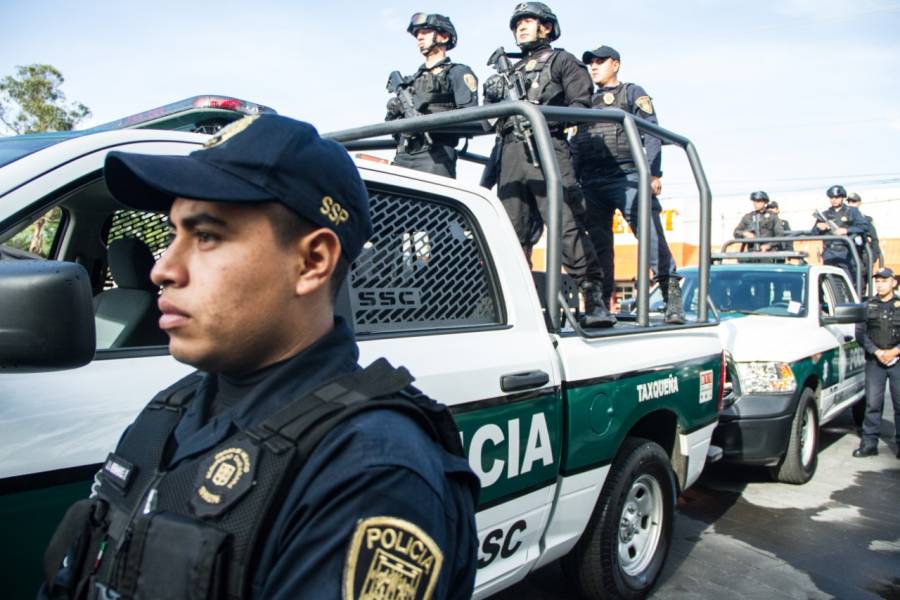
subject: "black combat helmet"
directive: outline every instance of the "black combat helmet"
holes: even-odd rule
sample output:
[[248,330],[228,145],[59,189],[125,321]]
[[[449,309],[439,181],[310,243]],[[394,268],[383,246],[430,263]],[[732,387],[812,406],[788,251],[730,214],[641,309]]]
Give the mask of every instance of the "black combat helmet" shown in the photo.
[[842,197],[846,198],[847,193],[844,187],[840,185],[835,185],[828,188],[827,192],[827,196],[830,198]]
[[553,41],[559,38],[561,33],[560,26],[557,17],[548,6],[540,2],[524,2],[516,6],[510,20],[510,29],[515,33],[516,25],[519,19],[526,17],[534,17],[541,21],[552,25],[552,29],[549,36],[549,41]]
[[451,50],[456,46],[458,39],[456,31],[449,17],[438,14],[428,14],[420,12],[412,15],[407,30],[411,35],[416,36],[419,29],[431,29],[448,35],[449,39],[446,45],[447,50]]
[[751,201],[764,201],[769,202],[769,197],[765,191],[756,191],[751,193],[750,197]]

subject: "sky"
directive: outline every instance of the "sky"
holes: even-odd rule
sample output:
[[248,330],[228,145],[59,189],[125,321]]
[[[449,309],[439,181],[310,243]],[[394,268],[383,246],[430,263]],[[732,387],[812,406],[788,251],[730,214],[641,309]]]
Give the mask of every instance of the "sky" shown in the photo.
[[[577,54],[606,43],[622,53],[621,80],[639,83],[652,95],[661,125],[693,140],[717,202],[734,202],[741,212],[749,210],[748,193],[760,188],[782,201],[796,194],[822,193],[835,182],[857,191],[900,187],[900,102],[900,0],[681,1],[639,0],[617,2],[548,1],[561,23],[562,37],[554,44]],[[13,74],[16,64],[49,63],[64,73],[66,98],[86,104],[94,114],[81,125],[88,127],[198,94],[225,94],[271,106],[282,114],[311,122],[324,132],[381,121],[388,95],[384,87],[390,70],[412,73],[422,60],[405,29],[411,14],[420,11],[448,14],[459,32],[459,44],[450,57],[471,66],[482,82],[492,73],[485,60],[497,46],[516,49],[508,24],[515,2],[457,0],[453,2],[380,2],[282,0],[179,2],[1,0],[0,18],[5,30],[0,39],[0,76]],[[696,192],[686,161],[678,148],[664,148],[663,200]]]

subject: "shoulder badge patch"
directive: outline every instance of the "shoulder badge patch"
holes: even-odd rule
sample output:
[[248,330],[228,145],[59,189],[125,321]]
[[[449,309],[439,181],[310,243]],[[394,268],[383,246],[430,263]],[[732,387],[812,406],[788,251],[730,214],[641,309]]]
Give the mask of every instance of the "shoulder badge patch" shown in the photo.
[[649,115],[653,114],[654,111],[651,99],[649,96],[641,96],[635,100],[635,104],[640,110]]
[[225,511],[251,489],[258,460],[258,447],[245,438],[243,441],[217,451],[200,463],[196,477],[190,504],[195,515],[201,517],[215,516]]
[[472,92],[475,92],[477,88],[477,81],[474,75],[470,73],[463,74],[463,80],[468,89]]
[[894,303],[894,307],[900,307],[900,300],[895,300]]
[[249,115],[231,123],[223,128],[204,144],[204,148],[211,148],[219,145],[227,141],[227,140],[248,128],[255,120],[259,118],[259,115]]
[[607,92],[603,94],[602,99],[603,103],[608,106],[611,105],[615,102],[615,96],[612,92]]
[[842,216],[841,219],[841,221],[845,222],[848,221],[848,217],[846,216]]
[[343,600],[426,600],[431,598],[439,576],[443,559],[442,551],[427,533],[411,522],[393,517],[379,516],[359,521],[354,532],[345,563],[343,582]]
[[537,60],[533,59],[531,59],[526,63],[525,68],[528,72],[534,69],[537,64]]

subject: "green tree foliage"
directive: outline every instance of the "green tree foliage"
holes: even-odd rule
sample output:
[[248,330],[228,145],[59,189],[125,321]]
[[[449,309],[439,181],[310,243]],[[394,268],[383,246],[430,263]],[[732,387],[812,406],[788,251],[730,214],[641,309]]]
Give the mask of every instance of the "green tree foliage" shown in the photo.
[[73,129],[76,124],[91,114],[87,106],[77,101],[67,105],[65,95],[61,89],[64,79],[60,71],[51,65],[41,64],[17,66],[15,76],[4,76],[0,81],[0,121],[10,130],[18,134],[52,131],[67,131]]

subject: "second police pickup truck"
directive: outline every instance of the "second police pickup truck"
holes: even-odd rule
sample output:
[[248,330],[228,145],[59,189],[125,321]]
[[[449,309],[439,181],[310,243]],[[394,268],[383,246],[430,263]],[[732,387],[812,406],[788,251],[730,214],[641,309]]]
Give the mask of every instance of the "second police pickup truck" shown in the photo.
[[[723,462],[769,466],[774,480],[801,485],[811,479],[816,470],[820,428],[850,407],[857,425],[861,424],[865,406],[865,355],[854,336],[855,323],[863,320],[865,313],[856,290],[866,283],[860,281],[854,286],[842,268],[806,263],[807,252],[785,252],[737,252],[716,254],[711,271],[709,297],[721,316],[719,331],[728,359],[726,398],[712,442],[723,450]],[[697,269],[683,269],[686,308],[696,310]],[[760,238],[807,245],[814,240],[850,244],[850,239],[837,236],[807,236],[790,238]],[[655,293],[650,305],[659,311],[663,300]],[[741,240],[731,240],[722,245],[724,250]],[[852,250],[853,261],[860,260]]]
[[[492,193],[457,181],[363,160],[356,162],[369,189],[375,233],[351,271],[338,308],[358,334],[362,365],[382,356],[409,368],[423,391],[452,407],[469,461],[483,484],[477,519],[480,543],[475,597],[483,598],[524,578],[530,572],[559,558],[586,598],[643,598],[657,579],[669,549],[676,496],[698,478],[708,457],[724,385],[724,356],[715,324],[704,310],[685,326],[671,326],[649,321],[647,282],[640,282],[641,307],[635,320],[601,332],[582,331],[561,287],[558,218],[548,223],[548,270],[537,288],[502,205]],[[101,173],[104,156],[112,149],[149,153],[185,154],[199,148],[207,136],[173,131],[116,130],[74,137],[33,149],[20,137],[0,140],[6,163],[0,170],[0,241],[6,251],[0,265],[0,505],[6,537],[22,541],[16,548],[4,543],[0,560],[17,576],[6,582],[11,597],[31,597],[39,578],[40,553],[67,505],[88,492],[88,481],[124,429],[155,392],[192,370],[169,357],[165,338],[138,326],[145,315],[100,308],[141,304],[109,300],[110,294],[155,297],[155,291],[126,268],[108,269],[119,239],[136,238],[157,257],[165,248],[166,216],[127,210],[108,194]],[[399,121],[331,134],[351,150],[394,143],[365,138],[518,114],[531,121],[552,204],[561,202],[562,190],[545,118],[570,121],[605,119],[623,122],[642,172],[642,218],[649,219],[649,177],[634,118],[619,111],[540,109],[524,103],[509,103]],[[662,129],[639,123],[686,150],[698,179],[701,202],[701,263],[709,263],[709,192],[691,142]],[[57,216],[38,252],[19,249],[33,224],[49,212]],[[700,287],[705,293],[708,267],[700,269]],[[646,273],[648,244],[642,244],[641,262]]]

